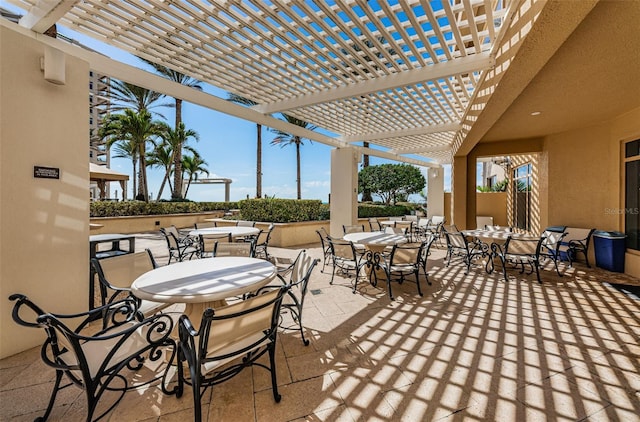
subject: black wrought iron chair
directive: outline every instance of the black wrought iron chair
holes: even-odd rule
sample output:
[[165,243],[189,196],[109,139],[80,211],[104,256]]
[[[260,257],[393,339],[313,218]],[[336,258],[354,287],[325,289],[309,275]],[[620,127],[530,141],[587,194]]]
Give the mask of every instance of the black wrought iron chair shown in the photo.
[[267,260],[271,259],[268,253],[268,246],[270,239],[272,233],[275,227],[274,224],[270,224],[267,230],[261,230],[259,234],[256,236],[255,245],[255,256]]
[[[245,369],[254,365],[270,370],[274,402],[280,402],[281,398],[277,387],[275,349],[282,298],[288,287],[283,287],[261,289],[258,293],[263,293],[215,310],[209,308],[203,313],[198,330],[194,328],[192,323],[185,314],[180,317],[178,329],[179,333],[179,353],[177,397],[181,397],[185,384],[191,385],[194,399],[194,420],[199,422],[202,418],[201,398],[207,388],[230,379]],[[269,364],[258,363],[258,360],[268,352]],[[185,374],[183,362],[187,362],[189,374]]]
[[545,229],[541,236],[544,240],[542,242],[539,254],[539,258],[552,260],[558,276],[562,277],[564,275],[559,271],[558,261],[561,261],[561,248],[563,240],[566,235],[565,226],[556,226]]
[[429,234],[425,234],[425,237],[423,241],[423,245],[421,257],[421,262],[425,276],[426,276],[426,280],[429,285],[433,285],[429,278],[427,269],[428,265],[428,258],[431,253],[431,248],[436,240],[436,236],[431,233],[427,233]]
[[92,258],[91,262],[100,283],[101,301],[101,305],[113,302],[118,299],[122,299],[127,296],[133,296],[138,302],[138,307],[141,313],[147,316],[155,313],[170,305],[167,303],[162,303],[145,300],[141,300],[132,295],[131,290],[131,284],[141,275],[156,268],[156,263],[150,250],[148,248],[144,251],[101,259]]
[[204,234],[199,235],[199,250],[198,254],[200,258],[213,257],[214,255],[215,246],[218,242],[222,243],[225,242],[230,243],[232,240],[230,233],[216,233],[214,234]]
[[173,257],[177,261],[182,261],[186,258],[190,259],[195,255],[199,255],[199,250],[197,244],[194,244],[193,239],[186,237],[178,237],[176,226],[171,226],[167,228],[162,228],[161,231],[166,240],[169,252],[169,257],[168,264],[170,264]]
[[352,292],[356,294],[357,284],[361,269],[366,263],[365,255],[357,252],[353,242],[329,237],[328,240],[331,250],[332,264],[333,264],[332,273],[330,284],[333,284],[335,276],[337,270],[347,276],[354,272],[354,283]]
[[475,260],[479,259],[487,255],[489,247],[481,242],[470,242],[461,232],[451,231],[444,231],[447,247],[447,252],[445,258],[447,268],[454,257],[460,258],[465,265],[465,274],[468,274],[471,266]]
[[213,256],[216,257],[230,256],[245,257],[255,257],[255,241],[250,241],[248,242],[239,243],[233,242],[234,243],[224,242],[216,242],[214,247]]
[[[41,328],[45,331],[46,339],[41,349],[41,356],[45,364],[55,369],[57,375],[45,414],[36,420],[45,420],[49,417],[59,391],[73,385],[84,390],[87,401],[87,422],[100,419],[114,409],[127,391],[161,379],[163,393],[174,393],[166,388],[168,368],[176,353],[176,344],[170,335],[175,324],[168,314],[157,314],[142,320],[138,320],[140,314],[135,299],[131,297],[105,305],[83,313],[68,315],[47,313],[22,294],[13,294],[8,299],[15,302],[12,314],[13,320],[20,325],[33,328]],[[97,407],[104,392],[119,392],[115,400],[110,400],[106,410]],[[165,365],[164,370],[153,369],[153,374],[148,378],[143,376],[144,372],[139,371],[146,362],[151,363],[150,367]],[[70,383],[61,385],[65,375]]]
[[418,294],[422,296],[419,279],[419,270],[424,268],[422,260],[422,252],[424,245],[421,241],[418,243],[406,243],[394,245],[388,258],[384,256],[380,263],[386,274],[387,283],[390,299],[394,301],[391,284],[393,275],[400,275],[398,282],[401,284],[405,281],[405,275],[412,274],[415,276],[415,281],[417,286]]
[[588,254],[590,240],[596,228],[589,229],[583,228],[567,227],[565,230],[566,235],[562,239],[561,244],[559,248],[560,252],[560,257],[568,259],[570,267],[576,261],[578,254],[584,255],[587,267],[591,268],[589,261]]
[[492,255],[499,258],[502,266],[505,282],[508,282],[507,268],[510,266],[520,270],[520,274],[525,273],[527,265],[531,268],[527,274],[531,274],[535,270],[538,283],[541,283],[539,270],[541,250],[545,239],[544,235],[539,238],[531,237],[515,237],[509,236],[506,241],[503,248],[499,244],[495,243],[491,244]]
[[198,223],[194,223],[195,230],[196,229],[216,228],[216,223],[214,222],[196,222]]
[[302,250],[290,267],[278,272],[278,278],[286,285],[290,287],[283,299],[282,307],[289,310],[294,321],[298,325],[301,335],[302,341],[305,346],[309,346],[309,340],[305,339],[302,321],[302,314],[304,302],[312,272],[318,261],[312,258],[307,254],[306,250]]
[[324,272],[325,266],[326,268],[327,263],[331,263],[331,248],[328,241],[329,236],[324,227],[319,228],[321,229],[315,230],[319,237],[323,254],[323,266],[321,272]]
[[370,231],[381,231],[382,229],[382,227],[380,223],[378,218],[373,217],[368,219],[369,227],[370,227]]
[[364,226],[365,225],[343,225],[343,232],[346,236],[346,234],[363,232],[365,231]]

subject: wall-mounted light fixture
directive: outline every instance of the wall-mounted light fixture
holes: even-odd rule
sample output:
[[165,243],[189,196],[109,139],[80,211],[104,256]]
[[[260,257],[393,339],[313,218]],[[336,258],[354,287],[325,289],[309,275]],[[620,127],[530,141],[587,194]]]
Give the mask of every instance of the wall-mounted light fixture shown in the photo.
[[434,178],[438,177],[439,174],[439,170],[436,168],[432,168],[430,169],[429,170],[429,176],[432,178]]
[[65,54],[61,51],[45,44],[44,49],[44,57],[41,57],[41,68],[44,72],[44,76],[45,80],[58,85],[64,85],[66,81],[65,74]]

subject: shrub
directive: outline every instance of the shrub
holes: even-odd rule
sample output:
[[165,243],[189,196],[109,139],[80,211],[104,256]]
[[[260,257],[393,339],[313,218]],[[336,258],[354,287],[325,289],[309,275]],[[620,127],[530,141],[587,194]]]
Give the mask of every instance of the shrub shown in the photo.
[[264,198],[262,199],[252,199],[242,200],[238,202],[241,218],[244,220],[280,223],[308,221],[316,221],[328,218],[328,208],[324,206],[320,200],[302,200],[286,199]]
[[401,216],[406,215],[411,213],[412,210],[413,209],[405,205],[386,206],[382,205],[360,205],[358,208],[358,217],[361,218],[380,217],[397,216]]
[[128,201],[119,202],[103,201],[97,201],[90,204],[90,217],[108,217],[127,216],[150,215],[193,213],[211,211],[226,210],[237,207],[237,203],[233,202],[156,202]]

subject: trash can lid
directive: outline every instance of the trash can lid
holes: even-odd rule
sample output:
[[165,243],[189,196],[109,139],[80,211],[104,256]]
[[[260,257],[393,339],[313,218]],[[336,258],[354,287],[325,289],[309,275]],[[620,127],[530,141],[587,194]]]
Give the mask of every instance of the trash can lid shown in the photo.
[[602,238],[613,239],[623,239],[627,237],[628,236],[624,233],[615,231],[595,231],[593,235],[593,236]]

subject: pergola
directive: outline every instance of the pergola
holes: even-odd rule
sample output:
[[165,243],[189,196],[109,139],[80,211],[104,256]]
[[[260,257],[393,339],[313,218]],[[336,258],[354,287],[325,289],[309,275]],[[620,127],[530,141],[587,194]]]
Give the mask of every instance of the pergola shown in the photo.
[[126,193],[126,182],[130,177],[126,174],[118,172],[109,168],[92,163],[89,164],[90,174],[90,181],[97,183],[98,188],[100,191],[100,199],[106,199],[106,182],[118,181],[122,189],[123,195]]
[[[525,2],[504,0],[473,0],[434,2],[419,0],[394,2],[358,1],[282,1],[242,0],[218,2],[192,1],[171,2],[126,0],[108,1],[51,1],[13,0],[15,4],[28,11],[18,24],[37,33],[43,33],[54,24],[61,25],[253,101],[256,105],[247,109],[177,87],[166,89],[157,80],[128,67],[117,66],[110,60],[73,49],[63,50],[88,58],[95,70],[126,81],[174,95],[170,90],[180,91],[181,98],[337,147],[356,147],[360,152],[426,166],[450,162],[472,119],[472,110],[487,99],[485,92],[479,101],[478,93],[487,87],[488,76],[493,73],[503,40],[515,16],[521,13]],[[285,123],[269,116],[283,112],[322,128],[334,135],[324,136]],[[365,141],[371,148],[361,146]]]

